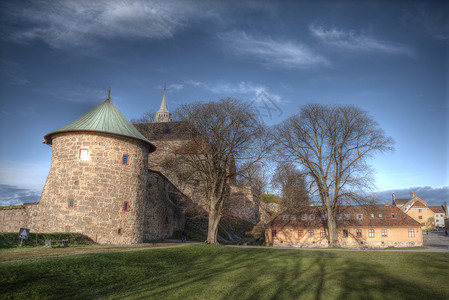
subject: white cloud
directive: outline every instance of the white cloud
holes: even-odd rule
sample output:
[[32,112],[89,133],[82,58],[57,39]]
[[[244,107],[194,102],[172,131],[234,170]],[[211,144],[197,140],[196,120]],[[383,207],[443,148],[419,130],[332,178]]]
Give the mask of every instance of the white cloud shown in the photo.
[[114,0],[106,1],[95,1],[81,0],[79,1],[41,1],[25,5],[16,3],[5,6],[7,14],[6,26],[3,30],[8,38],[19,42],[27,42],[37,40],[41,40],[54,48],[69,48],[75,46],[94,45],[98,39],[108,39],[118,37],[134,38],[133,37],[156,39],[171,38],[176,31],[186,26],[187,17],[194,11],[189,6],[181,2],[171,1],[144,1],[138,0],[118,1]]
[[200,87],[205,89],[215,94],[233,97],[237,96],[242,95],[248,96],[252,98],[251,100],[257,100],[261,95],[265,95],[276,102],[281,102],[282,98],[278,95],[269,91],[268,87],[262,85],[258,85],[247,82],[242,81],[236,84],[234,84],[223,82],[216,82],[211,84],[207,84],[200,81],[189,80],[184,83],[196,87]]
[[185,87],[184,86],[183,84],[169,84],[171,85],[167,86],[167,90],[170,91],[176,91],[181,90]]
[[347,31],[335,28],[327,29],[322,26],[311,25],[309,28],[311,34],[326,44],[347,50],[358,51],[369,51],[380,52],[388,54],[399,54],[412,55],[412,51],[408,47],[384,41],[379,40],[367,35],[353,31]]
[[270,38],[256,38],[242,31],[233,31],[218,35],[225,48],[229,49],[233,54],[261,60],[264,65],[269,66],[277,66],[287,68],[312,68],[324,65],[328,65],[329,63],[324,57],[311,50],[307,46],[291,41],[277,41]]
[[375,193],[378,197],[380,203],[382,203],[386,200],[392,201],[392,193],[394,192],[397,199],[405,198],[406,199],[410,198],[410,193],[415,192],[417,196],[426,201],[432,206],[438,206],[444,204],[444,202],[449,200],[449,186],[437,187],[424,186],[422,187],[412,187],[404,189],[388,190],[380,191]]

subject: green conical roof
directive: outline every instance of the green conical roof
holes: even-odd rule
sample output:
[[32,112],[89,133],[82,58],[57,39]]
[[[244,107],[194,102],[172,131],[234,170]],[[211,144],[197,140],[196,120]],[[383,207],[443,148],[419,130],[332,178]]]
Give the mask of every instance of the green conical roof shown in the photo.
[[102,132],[133,138],[147,143],[150,147],[150,152],[155,151],[155,146],[138,131],[131,123],[118,109],[109,98],[103,102],[72,122],[44,136],[46,144],[52,144],[52,135],[63,132],[77,132],[81,131],[98,132]]

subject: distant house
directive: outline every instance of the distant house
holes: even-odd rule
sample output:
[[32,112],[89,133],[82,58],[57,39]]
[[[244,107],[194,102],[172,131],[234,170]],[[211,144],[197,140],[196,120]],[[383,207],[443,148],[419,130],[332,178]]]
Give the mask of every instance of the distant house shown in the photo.
[[[366,205],[340,206],[336,216],[337,221],[338,239],[341,246],[352,248],[376,248],[422,246],[423,241],[421,224],[406,214],[397,207],[386,203],[386,205]],[[294,212],[284,212],[267,224],[265,229],[266,241],[274,246],[299,247],[329,247],[329,235],[327,223],[327,210],[321,206],[308,206]]]
[[416,196],[415,192],[411,192],[411,197],[407,199],[396,199],[394,194],[394,192],[392,196],[393,200],[393,204],[395,205],[408,215],[420,223],[422,229],[432,229],[436,227],[445,227],[445,215],[447,211],[445,212],[442,207],[436,206],[429,206],[428,203],[419,197]]

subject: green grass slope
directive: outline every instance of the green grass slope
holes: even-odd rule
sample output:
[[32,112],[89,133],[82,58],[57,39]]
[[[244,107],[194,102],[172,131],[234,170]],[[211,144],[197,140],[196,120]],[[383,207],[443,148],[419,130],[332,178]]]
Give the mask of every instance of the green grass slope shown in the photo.
[[333,251],[311,251],[268,249],[251,249],[195,244],[182,247],[150,249],[121,252],[81,254],[67,256],[18,261],[2,261],[0,252],[0,298],[41,299],[225,299],[448,299],[449,257],[447,253],[365,252]]

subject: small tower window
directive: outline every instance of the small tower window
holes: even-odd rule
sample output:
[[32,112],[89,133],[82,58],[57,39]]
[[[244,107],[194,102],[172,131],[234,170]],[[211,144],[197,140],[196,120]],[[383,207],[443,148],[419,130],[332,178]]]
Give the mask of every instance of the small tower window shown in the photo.
[[65,232],[70,232],[70,226],[65,226]]
[[122,234],[122,228],[118,228],[117,230],[117,234],[120,235]]
[[68,206],[69,208],[73,208],[74,206],[74,199],[68,199]]
[[87,160],[88,158],[88,154],[89,150],[87,149],[80,149],[80,151],[79,158],[83,160]]
[[129,155],[123,155],[122,162],[123,164],[128,165],[129,163]]
[[129,202],[125,201],[127,202],[124,202],[124,211],[129,211]]

